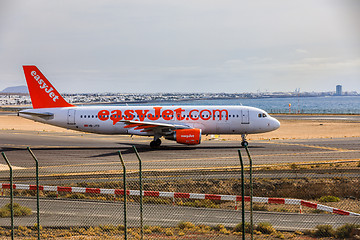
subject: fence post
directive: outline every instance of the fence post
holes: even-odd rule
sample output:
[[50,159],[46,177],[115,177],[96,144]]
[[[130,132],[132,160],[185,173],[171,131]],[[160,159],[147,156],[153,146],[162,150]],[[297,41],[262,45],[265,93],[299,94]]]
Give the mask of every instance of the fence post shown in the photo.
[[123,173],[124,191],[124,228],[125,240],[127,240],[127,196],[126,179],[126,167],[125,165],[120,151],[118,151],[119,157],[121,161],[123,168]]
[[13,200],[13,175],[12,166],[8,160],[4,152],[2,152],[2,155],[6,162],[10,170],[10,199],[11,217],[11,239],[13,240],[14,238],[14,217]]
[[143,239],[143,192],[142,175],[142,162],[137,150],[135,146],[132,146],[135,153],[139,161],[139,172],[140,196],[140,234],[141,240]]
[[245,149],[247,153],[249,159],[250,167],[250,222],[251,236],[251,240],[253,240],[253,190],[252,173],[252,160],[247,146],[245,146]]
[[31,147],[27,147],[27,149],[32,156],[35,161],[36,165],[36,178],[37,196],[37,225],[38,239],[40,240],[40,213],[39,208],[40,210],[39,192],[39,166],[38,161],[36,157],[30,148]]
[[241,192],[242,200],[241,198],[242,204],[242,239],[245,240],[245,201],[244,197],[245,193],[244,186],[244,171],[243,162],[240,150],[239,148],[238,152],[240,161],[241,169],[241,183],[242,189],[241,187]]

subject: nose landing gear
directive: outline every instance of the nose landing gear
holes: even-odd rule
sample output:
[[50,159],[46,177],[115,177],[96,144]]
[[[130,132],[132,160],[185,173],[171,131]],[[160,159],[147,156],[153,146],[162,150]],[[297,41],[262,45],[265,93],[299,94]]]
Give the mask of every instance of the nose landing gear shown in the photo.
[[248,142],[246,140],[246,134],[243,134],[241,135],[242,139],[241,146],[246,147],[248,146]]

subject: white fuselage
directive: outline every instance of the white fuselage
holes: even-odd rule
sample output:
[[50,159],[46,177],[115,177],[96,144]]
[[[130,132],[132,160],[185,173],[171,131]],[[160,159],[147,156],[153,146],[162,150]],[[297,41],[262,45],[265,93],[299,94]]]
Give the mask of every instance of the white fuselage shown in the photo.
[[[249,134],[269,132],[277,129],[280,125],[279,121],[269,115],[264,111],[258,108],[242,106],[77,106],[75,107],[52,108],[30,109],[21,111],[18,116],[20,116],[40,122],[74,130],[102,134],[129,134],[150,136],[155,133],[134,129],[136,128],[125,128],[126,124],[123,121],[137,121],[149,123],[162,123],[187,126],[188,127],[201,129],[203,134]],[[40,116],[45,113],[50,116]],[[162,133],[157,134],[162,135]]]

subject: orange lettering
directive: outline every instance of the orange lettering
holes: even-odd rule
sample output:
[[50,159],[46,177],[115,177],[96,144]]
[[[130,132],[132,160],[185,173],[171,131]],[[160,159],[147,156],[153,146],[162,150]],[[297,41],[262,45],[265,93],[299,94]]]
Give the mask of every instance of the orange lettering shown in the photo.
[[128,120],[133,120],[134,118],[134,114],[133,116],[134,110],[125,110],[124,114],[125,116],[125,118],[123,119]]
[[122,112],[119,110],[115,110],[111,112],[112,116],[111,114],[110,118],[113,122],[113,126],[114,125],[119,121],[122,120]]
[[135,110],[135,111],[138,115],[139,116],[139,120],[142,121],[145,119],[147,112],[149,112],[149,110],[143,110],[145,111],[141,110]]
[[165,120],[171,120],[173,117],[174,112],[171,110],[164,110],[162,113],[164,121]]
[[156,110],[155,111],[154,115],[150,114],[148,114],[148,119],[154,121],[159,119],[161,114],[160,109],[161,111],[162,107],[152,107]]
[[102,110],[98,112],[98,119],[102,120],[100,121],[105,121],[109,119],[109,114],[110,114],[108,110]]
[[[211,117],[211,111],[206,109],[205,109],[201,111],[200,114],[200,118],[203,120],[209,120]],[[208,113],[208,117],[205,117],[205,114],[203,113],[207,112]]]
[[180,121],[185,119],[185,117],[182,117],[182,112],[186,111],[185,110],[181,108],[178,108],[174,110],[176,114],[176,119]]
[[200,111],[193,109],[195,110],[191,110],[189,113],[189,115],[190,119],[194,120],[198,120],[199,118],[200,117],[194,118],[196,117],[192,117],[192,112],[196,112],[194,111],[198,112]]
[[219,120],[222,120],[222,112],[225,112],[226,120],[228,120],[228,111],[225,109],[222,110],[217,109],[213,110],[213,120],[215,120],[215,115],[217,111],[219,114]]

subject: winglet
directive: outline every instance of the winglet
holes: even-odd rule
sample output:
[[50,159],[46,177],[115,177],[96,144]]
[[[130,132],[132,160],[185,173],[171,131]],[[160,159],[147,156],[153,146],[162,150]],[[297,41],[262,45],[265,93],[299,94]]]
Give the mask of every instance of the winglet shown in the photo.
[[73,107],[74,105],[68,103],[58,92],[40,71],[35,65],[31,65],[29,66],[23,66],[24,72],[32,102],[33,108],[45,108],[66,107]]

